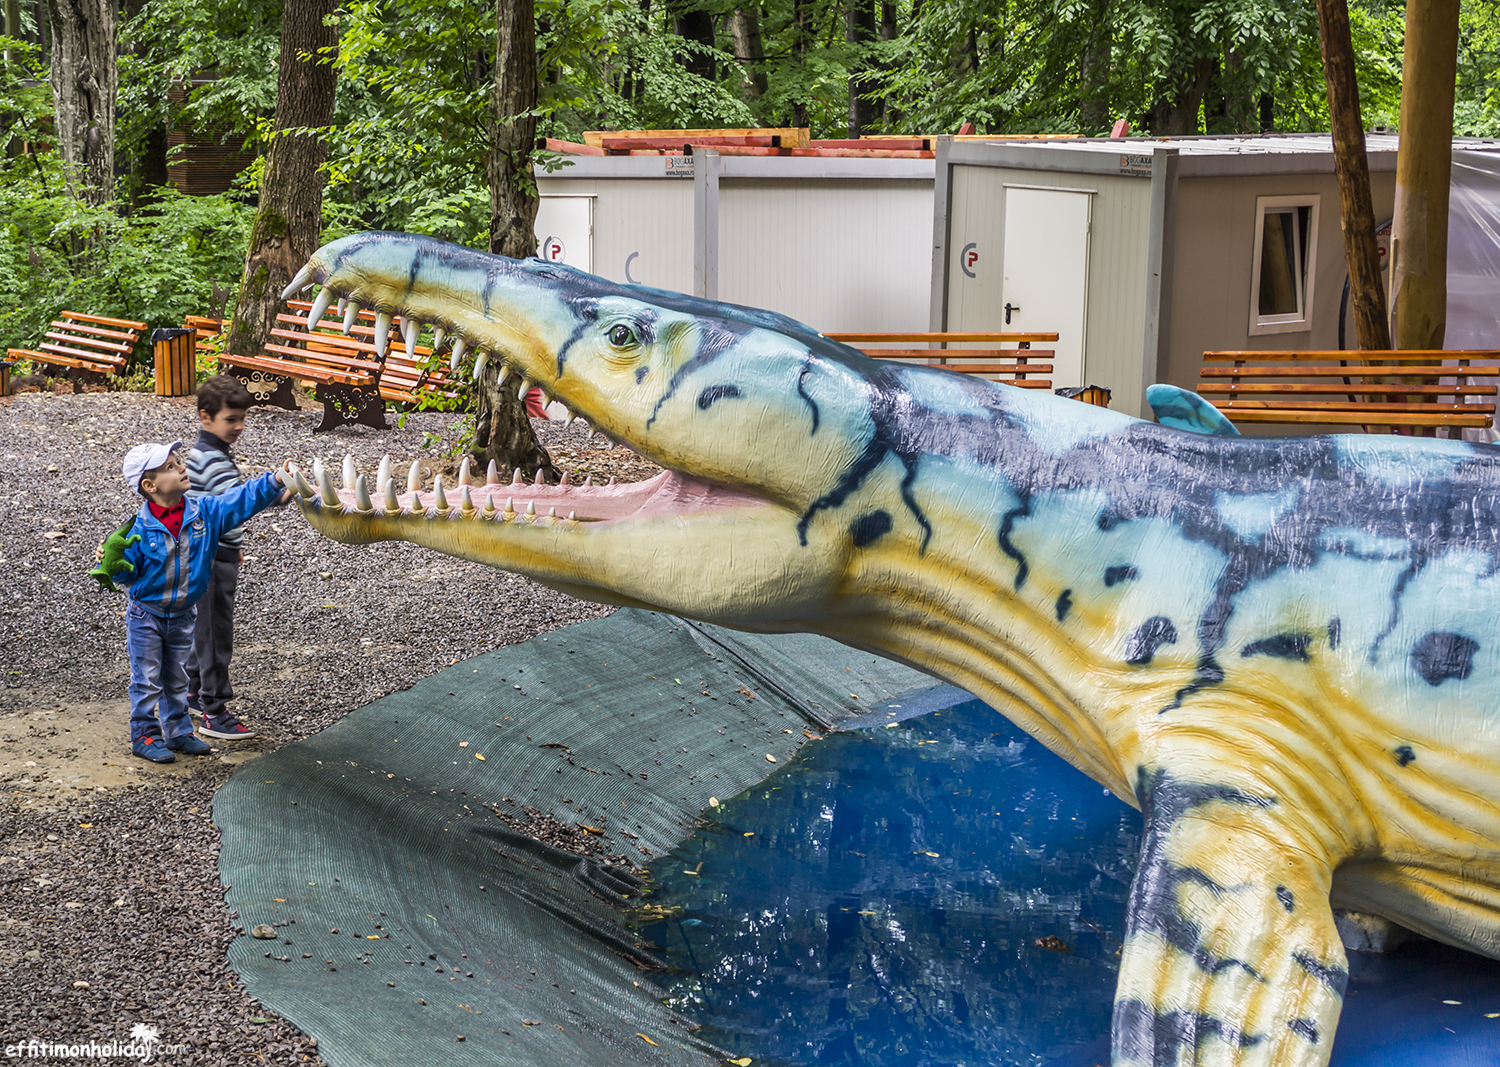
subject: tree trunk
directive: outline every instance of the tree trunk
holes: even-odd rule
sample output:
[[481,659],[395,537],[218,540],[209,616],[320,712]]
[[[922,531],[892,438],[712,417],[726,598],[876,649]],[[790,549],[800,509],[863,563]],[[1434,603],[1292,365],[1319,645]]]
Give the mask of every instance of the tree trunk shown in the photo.
[[[713,49],[717,43],[712,13],[700,6],[692,6],[697,0],[669,0],[667,7],[672,19],[672,33],[688,41],[692,41],[709,49]],[[717,77],[716,66],[712,54],[699,49],[679,54],[680,62],[687,71],[700,77],[711,80]]]
[[1108,0],[1098,0],[1090,12],[1091,21],[1084,49],[1079,59],[1080,95],[1079,120],[1080,132],[1087,136],[1096,136],[1108,131],[1110,124],[1108,97],[1109,68],[1111,56],[1111,30],[1109,22]]
[[768,78],[764,68],[764,49],[761,31],[758,2],[752,0],[733,10],[728,19],[728,26],[739,71],[743,98],[748,102],[759,98],[768,90]]
[[[531,163],[536,145],[536,110],[539,92],[533,0],[496,0],[497,40],[493,77],[491,149],[487,165],[491,204],[489,251],[519,260],[536,254],[535,223],[538,199]],[[501,469],[522,468],[529,474],[541,469],[556,476],[552,461],[535,436],[513,378],[502,386],[503,359],[490,359],[478,386],[472,455],[484,467],[492,458]]]
[[1218,67],[1217,57],[1203,57],[1195,61],[1186,73],[1185,83],[1174,97],[1163,97],[1158,100],[1152,115],[1152,134],[1165,136],[1179,136],[1196,134],[1198,130],[1198,115],[1203,98]]
[[280,132],[291,128],[328,126],[334,118],[335,69],[319,56],[320,50],[337,47],[337,30],[324,22],[337,9],[337,0],[287,0],[283,8],[274,135],[269,148],[237,303],[227,341],[229,352],[251,356],[262,352],[282,305],[281,293],[320,244],[323,177],[319,169],[326,157],[326,142],[318,135],[283,136]]
[[1446,274],[1449,193],[1455,87],[1459,0],[1409,0],[1406,12],[1406,33],[1398,148],[1395,222],[1393,234],[1394,305],[1397,348],[1405,349],[1442,349],[1446,326]]
[[111,201],[113,193],[114,133],[117,86],[116,54],[118,25],[114,0],[48,0],[52,31],[51,85],[53,94],[60,155],[67,169],[69,189],[97,207]]
[[[131,160],[130,168],[133,180],[131,191],[131,208],[136,211],[159,198],[161,188],[168,184],[168,132],[166,120],[163,116],[151,128],[142,142],[136,146],[135,158]],[[133,20],[141,14],[145,0],[126,0],[125,8],[127,20]],[[168,93],[168,84],[162,79],[158,89],[164,99]],[[137,45],[137,54],[144,50],[144,45]]]
[[[851,64],[848,82],[848,138],[858,138],[875,124],[882,109],[880,102],[864,98],[875,86],[875,80],[870,74],[867,60],[855,59]],[[845,42],[854,45],[864,45],[874,40],[876,30],[874,0],[846,0],[845,15]]]
[[[5,35],[18,40],[24,40],[20,19],[20,0],[4,0],[5,26]],[[5,63],[8,67],[16,61],[16,55],[12,50],[6,49],[4,58]]]
[[1346,0],[1318,0],[1321,46],[1329,104],[1336,173],[1340,196],[1340,219],[1343,232],[1356,334],[1360,349],[1383,350],[1390,348],[1385,292],[1381,283],[1367,159]]

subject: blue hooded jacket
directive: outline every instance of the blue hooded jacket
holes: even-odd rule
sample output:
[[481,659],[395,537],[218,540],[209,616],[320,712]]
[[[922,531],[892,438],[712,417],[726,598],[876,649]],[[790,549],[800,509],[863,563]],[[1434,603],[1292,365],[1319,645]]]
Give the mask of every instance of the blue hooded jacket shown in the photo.
[[206,592],[221,533],[239,525],[276,502],[284,487],[272,472],[216,496],[185,497],[183,518],[178,538],[174,538],[143,501],[129,534],[139,534],[142,540],[126,549],[123,558],[135,567],[129,587],[129,598],[154,615],[176,614],[190,609]]

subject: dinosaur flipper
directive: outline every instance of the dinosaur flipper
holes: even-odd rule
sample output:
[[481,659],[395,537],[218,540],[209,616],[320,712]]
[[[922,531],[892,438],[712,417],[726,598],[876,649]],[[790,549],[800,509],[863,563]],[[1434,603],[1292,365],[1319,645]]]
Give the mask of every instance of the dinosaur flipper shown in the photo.
[[1278,831],[1278,801],[1230,787],[1189,784],[1157,770],[1140,790],[1147,819],[1139,869],[1132,890],[1112,1027],[1113,1067],[1177,1067],[1184,1064],[1235,1067],[1324,1067],[1330,1054],[1347,980],[1347,962],[1328,902],[1332,866]]
[[1214,436],[1238,436],[1239,432],[1221,412],[1198,394],[1167,384],[1155,384],[1148,387],[1146,397],[1159,423],[1177,429]]

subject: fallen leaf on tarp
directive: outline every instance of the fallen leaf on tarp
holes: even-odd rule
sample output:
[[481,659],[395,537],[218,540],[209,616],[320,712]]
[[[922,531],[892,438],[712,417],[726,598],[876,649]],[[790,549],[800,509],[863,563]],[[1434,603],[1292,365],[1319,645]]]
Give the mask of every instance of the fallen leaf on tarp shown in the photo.
[[476,753],[475,758],[480,761],[486,761],[486,757],[482,754]]
[[765,758],[768,762],[775,763],[777,762],[776,758],[771,754],[767,753]]
[[250,1021],[253,1024],[267,1024],[271,1022],[269,1018],[257,1016],[251,1018]]
[[528,1027],[541,1025],[541,1021],[531,1020],[523,1020],[522,1025]]
[[736,1067],[748,1067],[753,1061],[749,1056],[736,1059],[726,1061]]
[[580,828],[589,833],[600,835],[604,833],[604,829],[597,828],[583,824],[579,824]]
[[469,743],[466,741],[459,743],[459,747],[463,748],[467,748]]
[[376,940],[380,939],[380,935],[366,935],[366,939]]
[[659,1044],[646,1035],[642,1033],[637,1032],[636,1035],[649,1044],[655,1046]]
[[273,898],[274,902],[282,903],[286,902],[284,898]]
[[816,734],[806,730],[801,731],[807,739],[816,740],[820,740],[822,739],[821,735]]

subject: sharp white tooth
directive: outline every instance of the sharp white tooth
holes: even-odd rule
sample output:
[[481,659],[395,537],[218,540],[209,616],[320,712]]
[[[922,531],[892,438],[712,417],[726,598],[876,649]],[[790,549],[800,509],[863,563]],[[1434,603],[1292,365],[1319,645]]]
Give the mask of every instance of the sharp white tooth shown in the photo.
[[497,381],[496,386],[497,390],[503,388],[509,379],[514,368],[502,361],[497,376]]
[[385,510],[389,513],[398,513],[401,509],[396,490],[394,479],[388,476],[382,482]]
[[461,510],[466,514],[474,513],[475,509],[469,484],[461,484],[460,495],[460,504]]
[[486,485],[495,485],[500,484],[500,479],[496,460],[492,458],[488,464],[486,472]]
[[560,486],[567,486],[571,485],[571,475],[569,471],[564,471],[558,484]]
[[312,482],[315,484],[320,484],[324,477],[324,468],[320,458],[314,457],[312,465]]
[[604,447],[606,451],[612,451],[617,446],[617,442],[611,439],[607,439],[603,447]]
[[372,513],[374,509],[368,490],[364,475],[359,475],[356,480],[354,488],[356,510],[363,514]]
[[346,306],[348,302],[347,298],[342,296],[338,298],[336,305],[336,314],[341,317],[344,315]]
[[562,420],[564,427],[565,428],[571,424],[575,416],[571,409],[564,403],[564,416]]
[[547,484],[545,478],[545,473],[543,468],[539,468],[535,476],[533,484],[539,486],[543,486]]
[[391,473],[392,463],[390,454],[386,454],[382,458],[378,466],[376,481],[377,486],[384,486],[387,481],[391,480]]
[[594,486],[593,477],[591,475],[587,476],[582,488],[587,489],[593,488]]
[[522,373],[516,395],[518,400],[524,401],[531,387],[531,382]]
[[435,476],[433,489],[434,499],[434,506],[439,512],[443,512],[447,511],[449,507],[444,490],[441,473]]
[[504,520],[509,521],[514,518],[515,514],[512,497],[507,497],[503,514]]
[[435,353],[441,348],[446,336],[446,332],[444,328],[440,326],[434,326],[432,352]]
[[311,283],[313,271],[310,262],[300,270],[282,293],[282,299],[287,300]]
[[315,495],[312,487],[304,476],[300,469],[295,469],[293,472],[295,482],[298,493],[303,497],[307,499],[312,499]]
[[450,354],[450,372],[456,373],[459,368],[465,347],[464,339],[460,336],[454,338],[453,344]]
[[415,351],[418,338],[423,328],[423,324],[415,321],[403,314],[402,321],[406,358],[410,360],[415,359]]
[[324,313],[335,299],[335,295],[331,289],[325,286],[319,292],[315,298],[311,308],[308,313],[307,322],[308,331],[312,331],[320,322]]
[[524,477],[522,473],[521,468],[517,467],[514,471],[511,485],[517,485],[524,484]]
[[478,353],[475,359],[472,381],[479,382],[483,375],[487,364],[488,354],[482,351]]
[[553,507],[549,509],[548,518],[556,520],[556,509],[557,508]]
[[570,511],[568,514],[566,521],[573,522],[571,521],[576,521],[576,512]]
[[344,315],[342,328],[344,333],[347,335],[360,314],[361,308],[360,304],[356,301],[350,300],[344,309],[343,314]]
[[414,460],[411,464],[408,472],[407,489],[408,493],[415,493],[419,491],[421,487],[421,478],[419,461]]
[[534,499],[527,504],[526,515],[534,517],[536,514],[535,503]]
[[617,485],[617,481],[615,477],[611,476],[609,480],[606,487],[613,487]]
[[373,342],[377,359],[384,359],[387,349],[392,318],[391,314],[380,310],[376,315]]
[[485,518],[493,518],[496,514],[493,501],[493,493],[487,493],[482,513]]
[[471,483],[471,458],[465,455],[461,463],[458,478],[458,484],[462,485]]
[[342,473],[343,487],[350,490],[354,488],[358,473],[352,454],[346,452],[342,465]]
[[326,471],[320,466],[314,470],[317,478],[319,492],[323,503],[330,506],[335,506],[340,503],[338,495],[331,480]]

